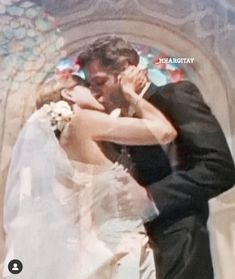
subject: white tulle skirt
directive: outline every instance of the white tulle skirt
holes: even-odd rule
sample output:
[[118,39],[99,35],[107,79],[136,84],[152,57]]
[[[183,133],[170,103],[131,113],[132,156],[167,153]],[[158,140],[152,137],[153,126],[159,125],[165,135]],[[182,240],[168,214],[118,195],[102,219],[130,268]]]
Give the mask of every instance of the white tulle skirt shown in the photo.
[[[72,179],[62,181],[55,187],[55,191],[48,193],[36,198],[29,194],[33,191],[28,184],[27,173],[23,179],[25,187],[27,184],[27,189],[23,191],[18,213],[7,226],[7,254],[5,262],[3,279],[14,277],[21,279],[124,279],[128,278],[139,279],[156,279],[153,254],[148,244],[148,239],[141,219],[129,211],[121,210],[117,202],[118,191],[128,176],[123,170],[115,168],[100,168],[72,162],[76,166]],[[13,276],[7,269],[8,262],[12,259],[19,259],[23,264],[23,269],[21,273]]]

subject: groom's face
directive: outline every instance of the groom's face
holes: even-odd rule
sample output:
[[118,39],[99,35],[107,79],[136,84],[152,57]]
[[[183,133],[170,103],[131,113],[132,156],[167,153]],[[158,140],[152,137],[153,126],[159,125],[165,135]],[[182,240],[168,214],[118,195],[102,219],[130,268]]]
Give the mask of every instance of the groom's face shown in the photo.
[[86,66],[85,71],[87,79],[91,86],[91,90],[94,95],[97,99],[105,108],[107,112],[109,112],[118,107],[120,108],[123,106],[124,100],[123,96],[121,92],[119,83],[118,78],[118,73],[115,73],[108,69],[102,66],[99,60],[94,60]]

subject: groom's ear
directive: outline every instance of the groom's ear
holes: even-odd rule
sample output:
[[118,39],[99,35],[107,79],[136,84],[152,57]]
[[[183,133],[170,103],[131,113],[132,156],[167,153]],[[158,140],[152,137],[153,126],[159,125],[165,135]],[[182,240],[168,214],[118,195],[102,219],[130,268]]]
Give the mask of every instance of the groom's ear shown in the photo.
[[64,88],[65,89],[62,89],[60,93],[63,99],[70,103],[75,104],[73,103],[77,103],[76,102],[73,97],[71,93],[68,89]]

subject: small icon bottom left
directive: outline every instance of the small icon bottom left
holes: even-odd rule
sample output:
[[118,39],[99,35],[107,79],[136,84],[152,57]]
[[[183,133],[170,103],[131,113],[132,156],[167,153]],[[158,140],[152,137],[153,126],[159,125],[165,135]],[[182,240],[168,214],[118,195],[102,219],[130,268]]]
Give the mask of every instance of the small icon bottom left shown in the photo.
[[8,263],[8,270],[13,274],[18,274],[22,271],[23,267],[23,264],[21,263],[22,262],[16,259],[14,259],[12,260]]

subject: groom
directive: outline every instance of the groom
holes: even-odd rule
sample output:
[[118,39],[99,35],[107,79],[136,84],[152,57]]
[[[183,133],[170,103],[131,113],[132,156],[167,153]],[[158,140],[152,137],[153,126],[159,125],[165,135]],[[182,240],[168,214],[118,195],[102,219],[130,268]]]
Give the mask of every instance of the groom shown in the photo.
[[[131,157],[134,168],[133,174],[138,182],[148,190],[160,212],[157,218],[146,226],[156,257],[156,263],[159,268],[160,279],[212,279],[213,275],[208,236],[206,225],[208,216],[208,200],[233,186],[235,182],[235,170],[233,161],[222,130],[210,109],[204,102],[201,94],[195,85],[188,81],[183,81],[177,83],[159,87],[149,82],[142,86],[143,90],[140,95],[162,111],[171,121],[179,133],[175,142],[169,146],[131,146],[126,148]],[[97,40],[87,47],[78,57],[79,62],[93,91],[98,99],[105,107],[108,113],[116,108],[121,108],[125,106],[125,102],[119,81],[120,74],[131,65],[137,66],[139,62],[139,57],[136,51],[130,44],[120,37],[107,36]]]

